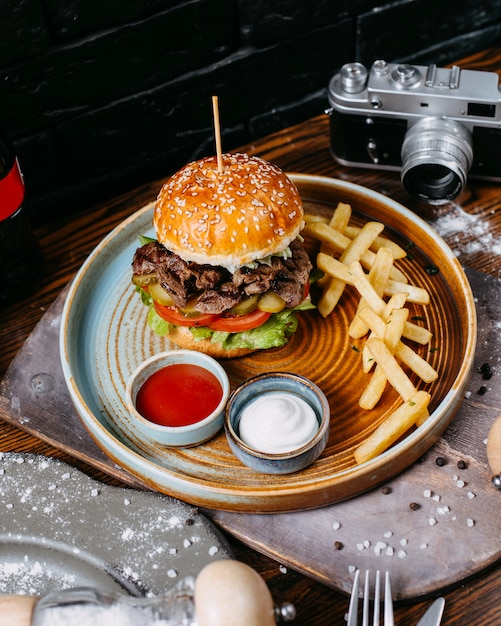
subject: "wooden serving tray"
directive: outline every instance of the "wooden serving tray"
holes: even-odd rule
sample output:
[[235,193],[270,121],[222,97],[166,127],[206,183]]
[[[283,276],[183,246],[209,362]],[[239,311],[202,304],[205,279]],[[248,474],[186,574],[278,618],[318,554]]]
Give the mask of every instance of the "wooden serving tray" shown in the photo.
[[[460,582],[496,562],[501,556],[500,528],[501,496],[493,488],[485,450],[485,441],[491,424],[501,411],[501,386],[496,369],[499,358],[501,307],[501,282],[468,268],[467,274],[477,301],[478,329],[477,353],[469,391],[454,420],[437,443],[416,463],[384,486],[343,502],[308,511],[264,515],[205,510],[206,514],[222,528],[257,550],[332,587],[349,592],[354,568],[388,569],[392,574],[394,596],[398,599],[429,595]],[[11,365],[0,385],[0,417],[82,460],[131,486],[143,488],[149,487],[108,459],[88,435],[71,402],[64,379],[59,358],[59,334],[61,315],[67,290],[64,290],[46,313]],[[488,361],[494,369],[493,378],[485,382],[477,368]]]

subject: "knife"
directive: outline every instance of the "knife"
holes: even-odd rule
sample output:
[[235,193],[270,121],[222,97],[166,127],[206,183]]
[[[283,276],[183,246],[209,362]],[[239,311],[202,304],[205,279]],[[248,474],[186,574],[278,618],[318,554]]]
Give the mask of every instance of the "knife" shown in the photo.
[[445,605],[445,599],[439,596],[427,610],[418,623],[417,626],[439,626],[441,622],[442,617]]

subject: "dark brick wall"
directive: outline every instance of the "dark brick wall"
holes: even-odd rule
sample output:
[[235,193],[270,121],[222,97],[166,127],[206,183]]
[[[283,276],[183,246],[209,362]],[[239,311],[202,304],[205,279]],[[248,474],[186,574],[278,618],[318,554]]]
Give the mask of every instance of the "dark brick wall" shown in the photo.
[[126,190],[140,184],[172,173],[186,161],[214,152],[210,95],[218,94],[225,151],[323,111],[327,107],[326,90],[330,77],[344,62],[356,60],[369,64],[376,58],[443,64],[499,41],[501,30],[501,0],[321,0],[310,2],[299,0],[141,0],[0,0],[0,123],[14,136],[28,188],[28,202],[36,223]]

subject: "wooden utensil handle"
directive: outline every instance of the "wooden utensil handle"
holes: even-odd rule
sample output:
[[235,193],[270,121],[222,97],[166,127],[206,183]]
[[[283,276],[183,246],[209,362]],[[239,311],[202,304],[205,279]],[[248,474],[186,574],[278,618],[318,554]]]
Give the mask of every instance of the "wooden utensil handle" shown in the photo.
[[31,626],[33,609],[39,598],[34,596],[20,595],[0,595],[0,626]]

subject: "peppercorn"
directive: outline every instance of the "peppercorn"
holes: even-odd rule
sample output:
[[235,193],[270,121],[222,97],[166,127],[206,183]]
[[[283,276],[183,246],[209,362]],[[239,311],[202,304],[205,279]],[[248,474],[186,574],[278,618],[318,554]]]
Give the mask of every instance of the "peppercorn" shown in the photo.
[[492,377],[492,371],[491,367],[489,363],[483,363],[478,369],[478,371],[482,374],[482,378],[485,380],[490,380]]

